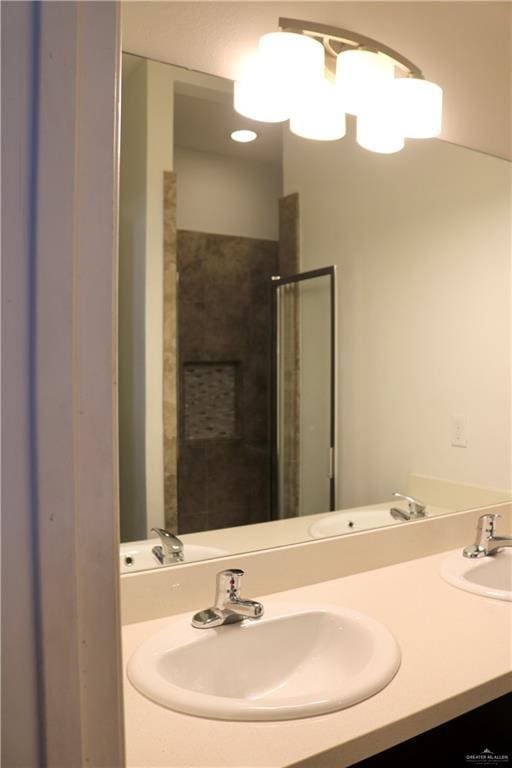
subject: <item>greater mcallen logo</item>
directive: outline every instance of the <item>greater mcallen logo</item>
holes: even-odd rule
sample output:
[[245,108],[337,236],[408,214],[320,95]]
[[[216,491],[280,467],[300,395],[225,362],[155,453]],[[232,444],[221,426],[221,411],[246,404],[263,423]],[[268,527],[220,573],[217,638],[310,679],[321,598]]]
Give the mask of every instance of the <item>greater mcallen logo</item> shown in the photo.
[[506,764],[509,762],[509,754],[496,754],[486,747],[480,754],[468,754],[465,756],[466,762],[475,765],[480,765],[485,764],[489,765]]

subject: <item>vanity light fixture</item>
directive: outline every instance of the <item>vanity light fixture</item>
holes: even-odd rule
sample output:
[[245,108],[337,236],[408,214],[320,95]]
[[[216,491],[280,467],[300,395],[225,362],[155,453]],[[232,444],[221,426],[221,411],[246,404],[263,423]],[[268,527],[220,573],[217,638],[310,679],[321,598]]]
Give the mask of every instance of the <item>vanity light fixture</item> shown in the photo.
[[425,80],[420,69],[398,52],[375,40],[347,30],[317,23],[285,18],[279,18],[280,32],[269,33],[260,38],[257,53],[250,59],[234,86],[234,107],[237,112],[252,119],[264,122],[282,122],[290,120],[290,131],[305,138],[323,141],[341,139],[345,134],[345,113],[355,115],[357,119],[357,141],[363,148],[382,153],[396,152],[403,148],[405,138],[430,138],[440,134],[442,114],[442,88]]
[[258,135],[255,131],[248,129],[239,129],[231,132],[230,137],[233,141],[240,143],[249,143],[257,139]]

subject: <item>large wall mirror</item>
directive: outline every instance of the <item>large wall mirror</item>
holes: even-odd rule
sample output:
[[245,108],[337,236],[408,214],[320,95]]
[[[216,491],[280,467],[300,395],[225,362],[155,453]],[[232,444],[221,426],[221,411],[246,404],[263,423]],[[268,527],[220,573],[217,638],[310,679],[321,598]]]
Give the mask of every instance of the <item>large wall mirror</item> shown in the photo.
[[[411,516],[444,514],[511,499],[510,373],[511,365],[510,310],[510,165],[507,161],[438,140],[410,141],[399,154],[379,155],[360,148],[350,133],[341,141],[319,142],[298,138],[284,125],[255,123],[234,112],[231,81],[124,53],[122,91],[119,268],[119,375],[121,570],[125,572],[299,542],[381,526],[408,524]],[[253,141],[236,142],[233,131],[254,131]],[[397,492],[419,503],[392,496]]]

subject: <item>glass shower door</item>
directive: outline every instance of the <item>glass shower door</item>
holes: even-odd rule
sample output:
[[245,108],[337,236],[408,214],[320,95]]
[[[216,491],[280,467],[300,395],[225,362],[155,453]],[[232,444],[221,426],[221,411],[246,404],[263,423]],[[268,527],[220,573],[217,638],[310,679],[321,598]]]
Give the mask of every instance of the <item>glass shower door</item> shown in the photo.
[[335,510],[336,367],[335,362],[336,339],[335,266],[320,269],[285,277],[272,277],[273,345],[272,472],[272,519],[280,519]]

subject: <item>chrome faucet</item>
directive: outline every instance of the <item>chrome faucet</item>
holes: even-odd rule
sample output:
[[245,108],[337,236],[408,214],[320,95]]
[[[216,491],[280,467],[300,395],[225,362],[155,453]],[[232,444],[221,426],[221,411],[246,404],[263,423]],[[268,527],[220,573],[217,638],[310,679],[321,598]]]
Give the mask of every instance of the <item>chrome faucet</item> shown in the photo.
[[495,521],[502,516],[499,514],[486,514],[479,517],[477,526],[476,543],[463,549],[463,553],[464,557],[473,558],[477,558],[494,555],[501,549],[505,547],[512,547],[512,536],[495,536]]
[[217,576],[215,602],[214,606],[198,612],[192,617],[192,626],[196,628],[210,628],[239,622],[246,618],[255,619],[260,618],[263,614],[263,605],[256,601],[240,598],[240,584],[244,571],[240,569],[228,569],[219,572]]
[[407,501],[408,505],[408,512],[396,507],[390,508],[390,513],[392,517],[398,520],[407,521],[424,518],[426,515],[426,505],[414,498],[395,491],[392,495],[397,498]]
[[160,538],[161,544],[153,547],[152,552],[154,556],[161,565],[166,565],[184,561],[184,546],[182,541],[174,534],[167,530],[155,527],[150,531],[157,533]]

